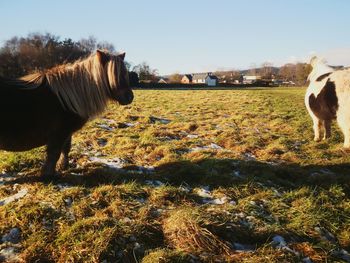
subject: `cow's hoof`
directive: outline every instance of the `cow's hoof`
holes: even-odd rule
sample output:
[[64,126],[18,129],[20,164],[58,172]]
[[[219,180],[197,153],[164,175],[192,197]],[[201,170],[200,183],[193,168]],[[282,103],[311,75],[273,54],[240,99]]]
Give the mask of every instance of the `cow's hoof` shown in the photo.
[[314,138],[315,143],[316,142],[320,142],[321,140],[321,138]]

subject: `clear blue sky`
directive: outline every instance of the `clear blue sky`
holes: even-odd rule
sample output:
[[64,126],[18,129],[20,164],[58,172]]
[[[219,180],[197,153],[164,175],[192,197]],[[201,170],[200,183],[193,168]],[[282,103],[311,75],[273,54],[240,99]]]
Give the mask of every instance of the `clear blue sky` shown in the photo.
[[31,32],[52,33],[63,38],[69,37],[75,40],[92,35],[98,39],[113,43],[118,50],[127,51],[127,60],[135,64],[145,61],[153,68],[157,68],[161,74],[209,71],[224,68],[228,69],[235,68],[239,69],[248,68],[254,63],[258,66],[265,61],[269,61],[278,66],[287,62],[303,61],[315,53],[325,57],[330,63],[350,65],[350,0],[215,0],[173,0],[131,0],[127,1],[109,0],[98,1],[88,0],[61,0],[57,1],[31,0],[1,0],[0,5],[0,43],[14,36],[25,36]]

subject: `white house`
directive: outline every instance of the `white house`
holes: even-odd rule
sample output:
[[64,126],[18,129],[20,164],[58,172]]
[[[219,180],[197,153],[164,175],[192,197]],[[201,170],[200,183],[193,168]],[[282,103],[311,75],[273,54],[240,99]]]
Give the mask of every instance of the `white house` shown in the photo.
[[209,86],[216,86],[218,83],[218,78],[211,73],[194,73],[192,79],[192,83],[202,84],[206,84]]
[[261,76],[255,75],[244,75],[243,78],[243,84],[252,84],[258,81],[259,80],[261,80]]
[[208,74],[206,78],[205,79],[205,83],[209,86],[217,86],[218,82],[218,78],[215,76],[211,74],[209,76]]

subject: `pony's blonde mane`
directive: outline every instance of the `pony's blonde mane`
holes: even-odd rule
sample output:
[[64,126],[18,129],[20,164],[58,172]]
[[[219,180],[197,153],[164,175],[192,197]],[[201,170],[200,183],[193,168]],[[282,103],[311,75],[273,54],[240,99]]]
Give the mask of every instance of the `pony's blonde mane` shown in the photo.
[[109,99],[112,95],[112,89],[116,89],[120,80],[121,68],[123,63],[122,59],[116,56],[105,54],[110,59],[103,65],[97,54],[93,54],[85,59],[74,62],[61,65],[46,71],[25,76],[19,80],[26,82],[28,86],[40,85],[39,80],[45,77],[51,90],[58,98],[62,106],[66,109],[84,118],[90,118],[102,112],[105,108]]

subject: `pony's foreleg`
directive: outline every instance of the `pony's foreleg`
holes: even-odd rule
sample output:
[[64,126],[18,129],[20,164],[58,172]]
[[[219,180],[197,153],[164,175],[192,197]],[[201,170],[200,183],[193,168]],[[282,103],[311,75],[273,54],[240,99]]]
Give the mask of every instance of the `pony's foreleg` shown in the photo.
[[58,164],[59,170],[64,170],[68,169],[69,163],[69,153],[71,149],[71,136],[69,136],[66,140],[62,148],[61,155],[61,157]]
[[44,177],[49,178],[54,176],[56,171],[56,165],[61,153],[61,152],[64,142],[60,141],[57,141],[53,143],[49,143],[47,146],[47,155],[46,160],[43,166],[41,174]]
[[326,120],[322,122],[324,123],[323,124],[325,132],[323,138],[323,140],[327,139],[331,137],[331,120]]

